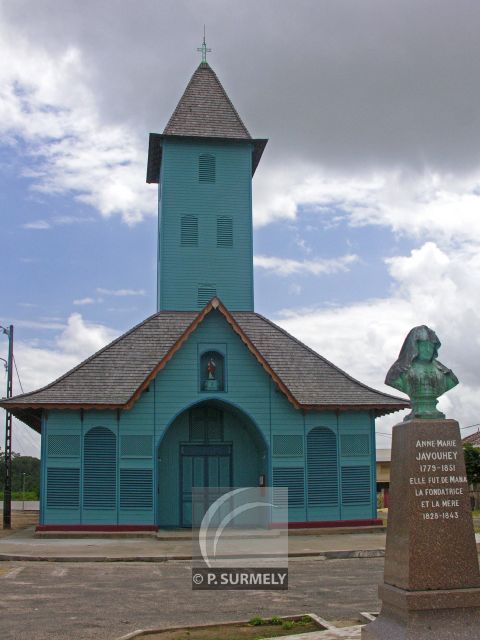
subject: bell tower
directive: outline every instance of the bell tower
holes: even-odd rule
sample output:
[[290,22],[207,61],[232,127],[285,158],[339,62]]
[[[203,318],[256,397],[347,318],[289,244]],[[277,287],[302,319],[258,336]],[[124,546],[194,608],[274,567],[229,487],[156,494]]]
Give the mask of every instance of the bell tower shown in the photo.
[[162,134],[150,133],[147,175],[147,183],[158,183],[158,243],[157,310],[200,310],[213,296],[218,296],[230,310],[253,310],[252,178],[268,140],[252,139],[217,77],[207,61],[205,40],[202,49],[202,61],[195,71]]

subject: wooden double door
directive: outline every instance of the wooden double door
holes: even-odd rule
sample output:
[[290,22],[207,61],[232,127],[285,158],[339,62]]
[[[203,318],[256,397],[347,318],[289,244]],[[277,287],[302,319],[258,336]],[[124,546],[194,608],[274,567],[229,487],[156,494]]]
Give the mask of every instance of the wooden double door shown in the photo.
[[198,527],[206,511],[213,502],[232,486],[232,444],[180,444],[180,510],[182,527]]

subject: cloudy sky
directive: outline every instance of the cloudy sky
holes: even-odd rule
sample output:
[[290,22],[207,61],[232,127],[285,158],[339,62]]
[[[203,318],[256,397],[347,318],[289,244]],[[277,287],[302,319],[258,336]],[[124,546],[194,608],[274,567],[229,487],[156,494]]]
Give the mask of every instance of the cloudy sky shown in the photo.
[[[270,140],[254,180],[255,262],[256,308],[359,379],[379,389],[410,327],[425,323],[436,330],[442,342],[441,360],[455,371],[462,384],[441,400],[440,408],[460,421],[465,435],[480,421],[479,371],[480,353],[480,82],[480,5],[472,0],[241,0],[83,0],[19,0],[0,2],[0,151],[1,279],[0,324],[14,324],[16,361],[25,391],[47,383],[155,310],[156,246],[156,186],[145,184],[148,132],[161,132],[198,62],[204,22],[210,61],[252,135]],[[24,453],[38,452],[38,437],[17,422],[13,448]],[[401,414],[378,421],[377,447],[388,447],[390,428]],[[0,356],[6,356],[7,340],[0,338]]]

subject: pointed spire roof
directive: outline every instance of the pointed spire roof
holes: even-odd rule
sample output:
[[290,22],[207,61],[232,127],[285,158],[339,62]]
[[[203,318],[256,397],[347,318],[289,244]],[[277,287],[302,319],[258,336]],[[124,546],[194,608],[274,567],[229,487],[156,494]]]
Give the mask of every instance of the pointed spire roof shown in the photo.
[[184,92],[163,133],[150,133],[146,182],[151,183],[159,183],[163,149],[163,140],[167,138],[184,137],[223,140],[235,143],[250,143],[252,148],[252,177],[259,163],[268,140],[264,139],[253,139],[241,119],[216,75],[207,62],[201,62],[191,78]]
[[184,92],[164,131],[164,135],[206,137],[251,140],[250,135],[215,73],[207,62],[201,62],[192,76]]

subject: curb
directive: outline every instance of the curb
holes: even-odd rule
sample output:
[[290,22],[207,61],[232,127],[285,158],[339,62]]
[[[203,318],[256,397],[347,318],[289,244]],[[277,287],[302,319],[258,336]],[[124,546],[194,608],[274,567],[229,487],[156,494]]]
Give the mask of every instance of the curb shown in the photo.
[[[102,556],[35,556],[12,554],[0,554],[0,561],[43,562],[73,562],[77,563],[88,562],[141,562],[160,563],[170,561],[185,561],[192,560],[192,555],[146,556],[120,556],[116,557]],[[384,557],[385,553],[385,549],[374,549],[372,550],[327,551],[311,552],[300,552],[287,554],[289,558],[302,558],[313,557],[326,560],[333,559],[368,558],[373,558]]]

